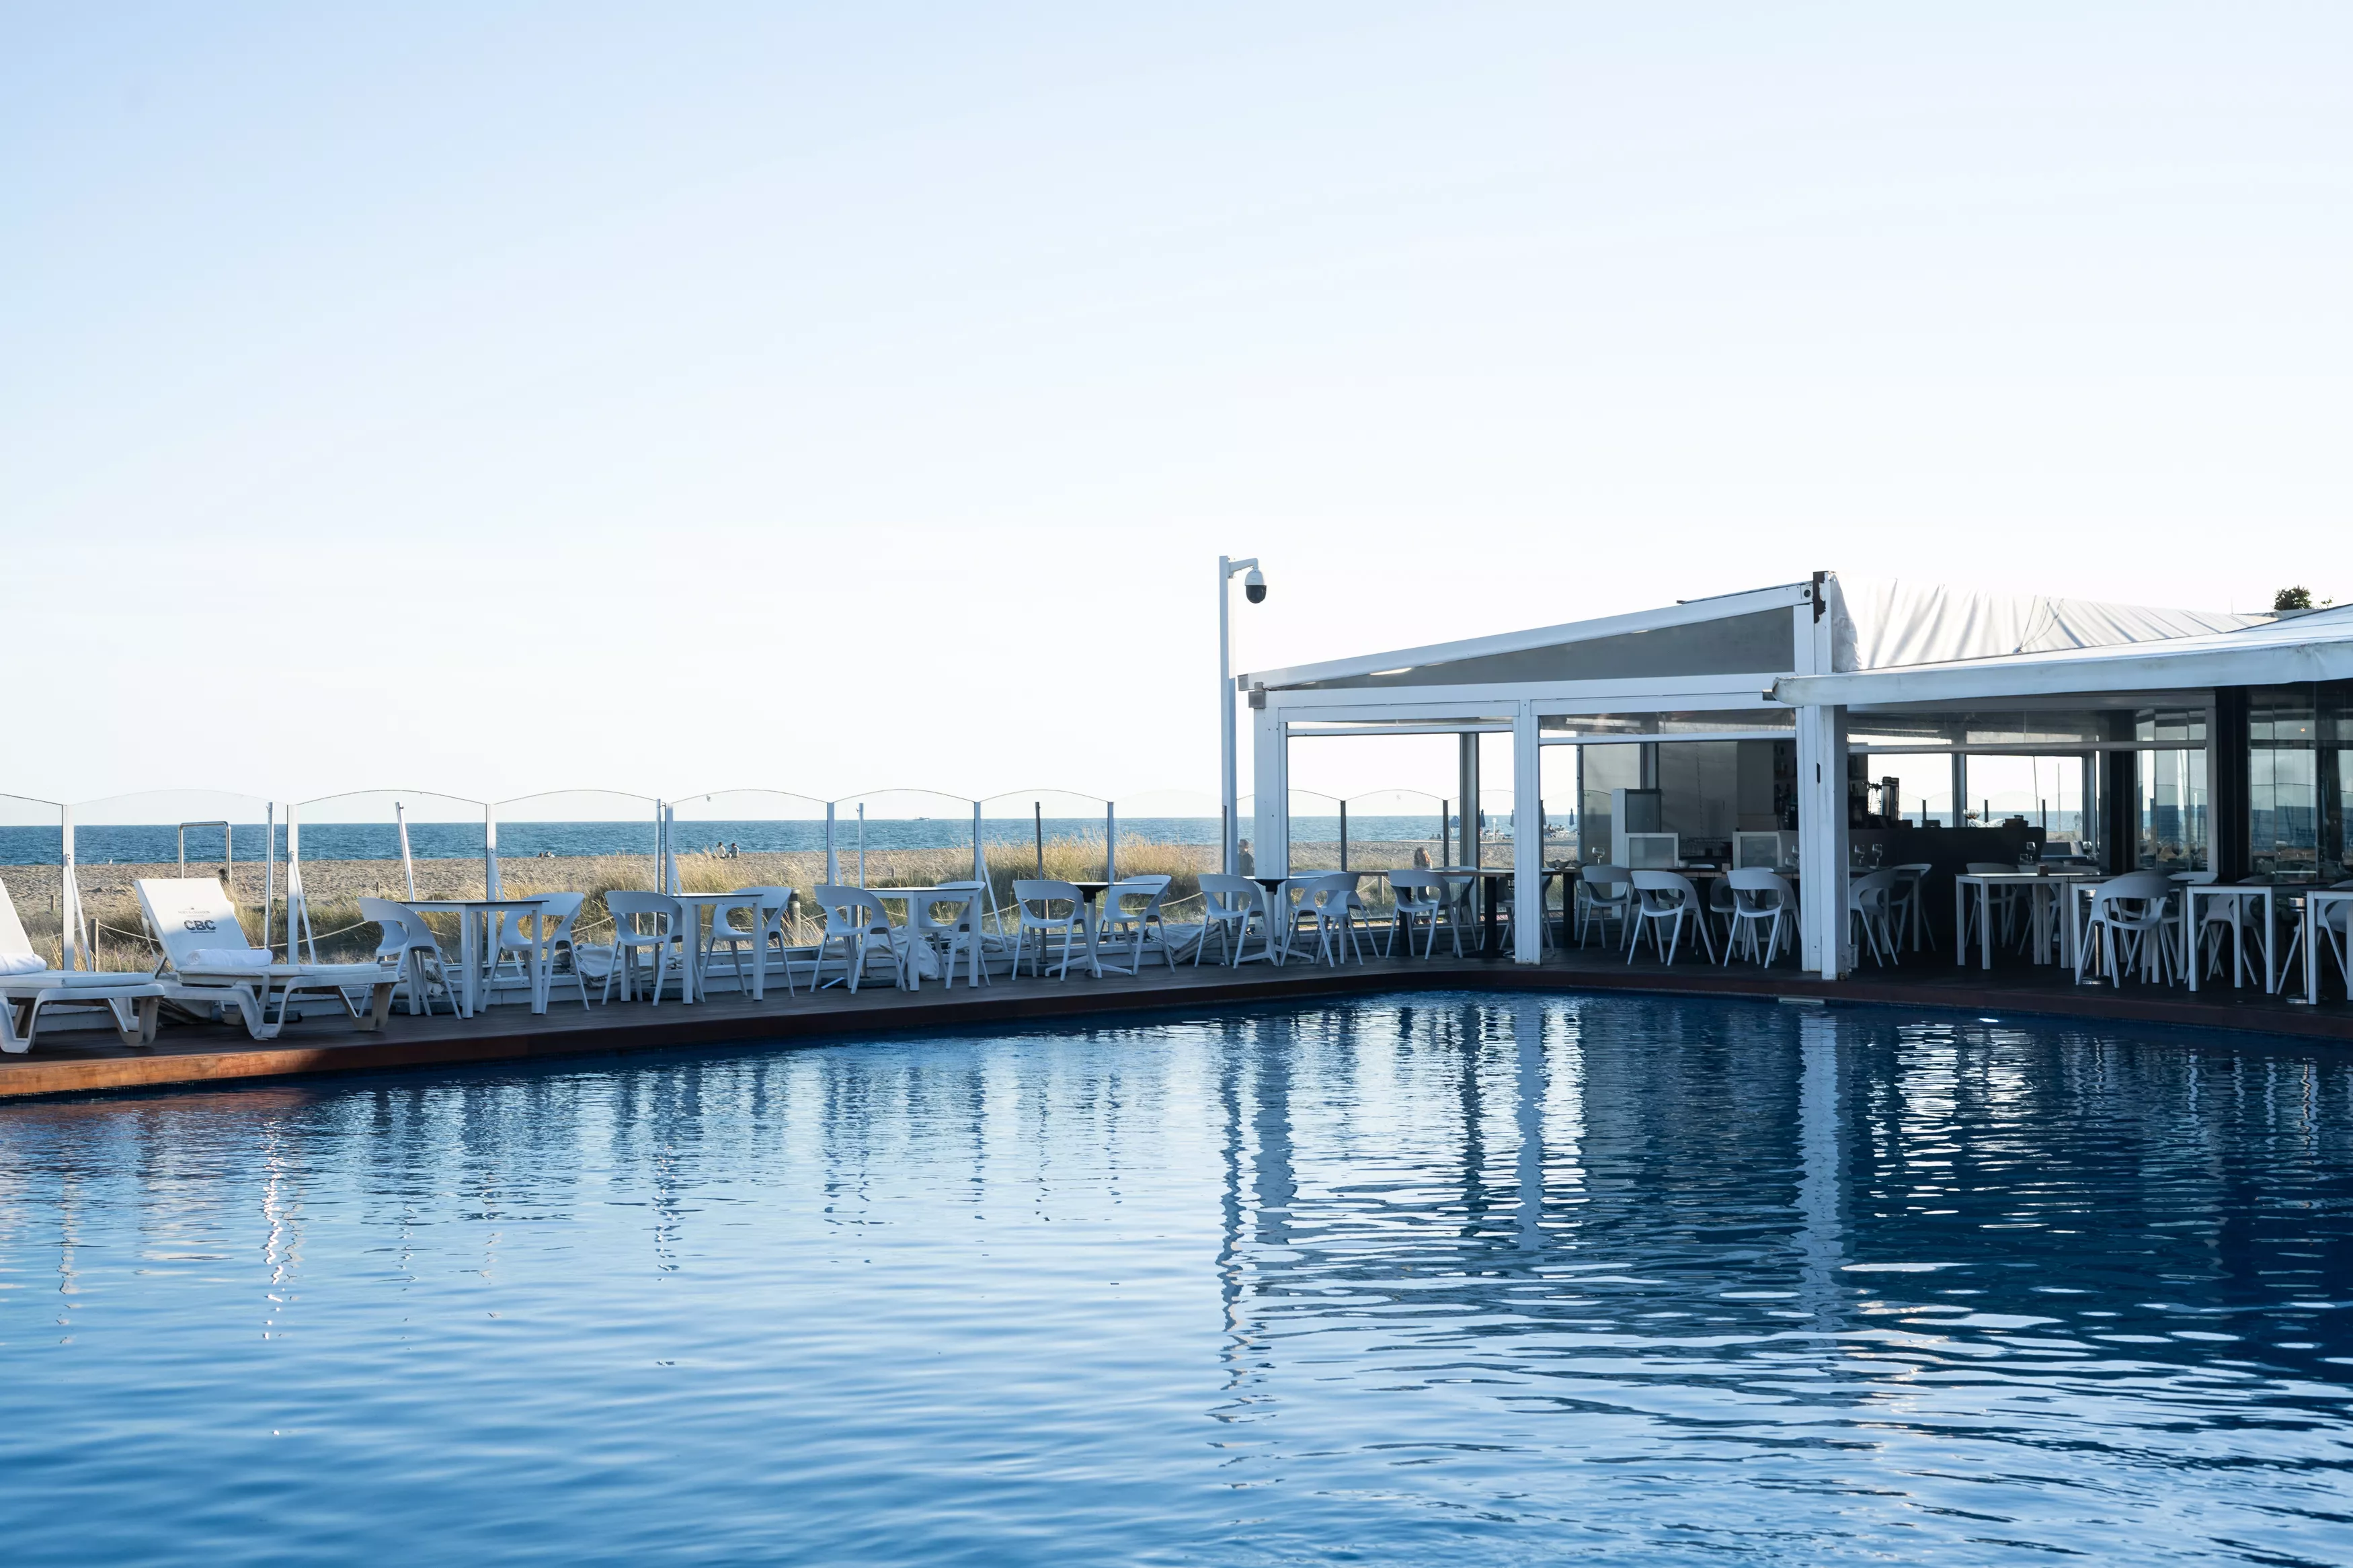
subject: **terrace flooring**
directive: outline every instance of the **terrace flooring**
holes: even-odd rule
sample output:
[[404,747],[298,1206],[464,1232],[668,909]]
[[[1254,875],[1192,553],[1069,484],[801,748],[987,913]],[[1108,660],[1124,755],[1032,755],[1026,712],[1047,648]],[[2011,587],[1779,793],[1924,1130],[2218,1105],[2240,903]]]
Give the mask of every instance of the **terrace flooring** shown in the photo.
[[2063,970],[2012,961],[1989,971],[1955,965],[1948,951],[1911,953],[1884,972],[1870,965],[1835,984],[1807,977],[1789,965],[1630,963],[1599,948],[1549,953],[1539,966],[1467,959],[1376,959],[1338,968],[1308,965],[1149,969],[1140,977],[1004,978],[978,988],[929,984],[913,994],[880,984],[787,996],[778,987],[764,1001],[723,994],[694,1005],[639,1002],[583,1008],[560,995],[543,1017],[509,1003],[467,1019],[396,1012],[382,1033],[361,1034],[341,1015],[304,1017],[272,1042],[254,1042],[236,1025],[167,1022],[153,1049],[124,1049],[111,1030],[45,1031],[31,1054],[0,1057],[0,1099],[681,1047],[794,1048],[860,1036],[1164,1011],[1195,1015],[1382,991],[1471,989],[1569,993],[1634,993],[1802,999],[1948,1016],[2046,1016],[2321,1038],[2353,1045],[2353,1005],[2329,1000],[2316,1008],[2221,984],[2191,994],[2180,987],[2073,985]]

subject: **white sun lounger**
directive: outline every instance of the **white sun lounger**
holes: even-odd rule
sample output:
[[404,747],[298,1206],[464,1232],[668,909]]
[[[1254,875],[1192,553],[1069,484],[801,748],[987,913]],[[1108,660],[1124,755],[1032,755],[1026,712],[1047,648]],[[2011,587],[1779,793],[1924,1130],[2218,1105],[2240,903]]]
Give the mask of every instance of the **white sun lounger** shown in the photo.
[[153,1044],[159,1008],[167,993],[151,975],[134,973],[65,971],[50,968],[34,951],[4,881],[0,881],[0,1051],[16,1055],[29,1051],[45,1009],[56,1006],[106,1006],[123,1046],[136,1049]]
[[[226,889],[214,878],[140,879],[134,884],[145,920],[164,950],[169,997],[176,1002],[216,1003],[236,1007],[254,1039],[273,1039],[285,1025],[289,1005],[300,994],[333,994],[365,1033],[382,1028],[402,973],[397,967],[375,963],[315,964],[273,963],[269,950],[249,947]],[[371,993],[369,1012],[362,1014],[350,993],[364,988]],[[273,1019],[269,1005],[274,993],[278,1004]]]

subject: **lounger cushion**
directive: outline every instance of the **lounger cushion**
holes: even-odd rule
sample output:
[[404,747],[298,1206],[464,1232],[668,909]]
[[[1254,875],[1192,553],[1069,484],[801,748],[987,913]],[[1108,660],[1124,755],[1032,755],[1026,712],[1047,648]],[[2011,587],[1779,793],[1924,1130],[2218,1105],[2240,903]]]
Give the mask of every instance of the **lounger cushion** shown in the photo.
[[38,973],[23,975],[0,975],[0,990],[26,994],[40,991],[80,990],[105,991],[153,990],[162,994],[153,975],[136,972],[87,972],[46,970]]
[[269,950],[256,948],[227,949],[197,949],[190,952],[183,968],[213,970],[269,967],[273,961]]
[[0,953],[0,975],[13,975],[37,973],[48,967],[43,959],[32,953]]

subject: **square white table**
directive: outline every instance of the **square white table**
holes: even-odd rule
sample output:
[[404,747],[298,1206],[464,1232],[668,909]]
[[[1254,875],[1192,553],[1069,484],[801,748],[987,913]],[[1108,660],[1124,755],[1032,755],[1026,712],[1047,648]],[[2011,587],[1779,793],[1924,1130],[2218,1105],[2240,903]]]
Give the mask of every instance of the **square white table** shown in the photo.
[[2060,900],[2067,898],[2066,889],[2099,876],[2095,873],[2033,871],[1956,874],[1955,880],[1956,963],[1967,965],[1967,902],[1972,889],[1978,904],[1981,969],[1992,968],[1991,892],[1998,889],[2026,889],[2029,892],[2035,962],[2046,963],[2054,935],[2059,938],[2058,963],[2073,965],[2078,948],[2077,929],[2071,900],[2066,921],[2056,920]]
[[[702,934],[709,910],[716,905],[744,900],[748,895],[735,891],[704,894],[674,893],[663,895],[680,905],[684,929],[677,933],[684,944],[682,1002],[691,1003],[703,999],[703,948]],[[656,984],[659,984],[659,970],[657,964]]]
[[415,912],[448,912],[459,915],[460,931],[460,1014],[469,1019],[485,1004],[499,947],[491,935],[493,916],[508,913],[531,921],[532,962],[528,973],[531,992],[530,1011],[543,1016],[547,1011],[549,957],[546,942],[545,899],[539,898],[404,901],[402,906]]
[[2334,905],[2353,903],[2353,889],[2316,889],[2306,892],[2304,898],[2303,927],[2306,1002],[2316,1005],[2319,1001],[2321,975],[2318,944],[2321,934],[2320,926],[2327,909]]
[[[959,901],[971,905],[972,941],[968,945],[970,986],[976,987],[982,983],[979,906],[985,892],[974,887],[872,887],[860,889],[876,899],[902,900],[907,905],[907,914],[902,928],[906,944],[898,965],[900,989],[920,990],[920,976],[913,969],[913,946],[917,934],[914,912],[918,901],[947,902]],[[1095,977],[1100,978],[1100,966],[1096,964],[1092,918],[1093,894],[1087,897],[1088,957]],[[942,982],[952,989],[955,978],[944,964]],[[1076,884],[1083,892],[1090,884]]]
[[[2200,901],[2227,899],[2236,901],[2259,900],[2262,906],[2264,989],[2267,994],[2278,992],[2281,982],[2277,963],[2276,888],[2273,885],[2212,884],[2184,883],[2183,888],[2183,951],[2189,991],[2199,990],[2200,963],[2196,962]],[[2246,971],[2242,942],[2233,937],[2233,989],[2242,987]]]

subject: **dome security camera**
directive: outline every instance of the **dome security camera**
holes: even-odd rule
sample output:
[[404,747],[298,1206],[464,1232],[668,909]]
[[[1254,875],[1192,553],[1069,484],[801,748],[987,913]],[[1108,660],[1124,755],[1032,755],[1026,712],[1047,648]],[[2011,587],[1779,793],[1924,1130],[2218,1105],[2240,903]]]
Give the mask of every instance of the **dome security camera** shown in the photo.
[[1262,574],[1258,568],[1251,568],[1244,576],[1244,587],[1247,599],[1253,604],[1261,603],[1266,599],[1267,586]]

